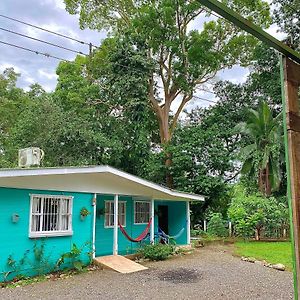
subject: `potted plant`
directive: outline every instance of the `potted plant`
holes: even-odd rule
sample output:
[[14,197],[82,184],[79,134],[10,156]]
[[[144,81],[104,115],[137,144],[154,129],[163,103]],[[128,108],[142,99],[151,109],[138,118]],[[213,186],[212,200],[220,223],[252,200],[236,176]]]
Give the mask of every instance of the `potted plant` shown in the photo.
[[80,214],[81,220],[84,220],[86,217],[87,216],[91,213],[90,212],[86,207],[84,207],[80,210]]
[[98,208],[96,212],[96,215],[99,219],[102,215],[106,214],[104,213],[106,212],[104,207],[102,208]]

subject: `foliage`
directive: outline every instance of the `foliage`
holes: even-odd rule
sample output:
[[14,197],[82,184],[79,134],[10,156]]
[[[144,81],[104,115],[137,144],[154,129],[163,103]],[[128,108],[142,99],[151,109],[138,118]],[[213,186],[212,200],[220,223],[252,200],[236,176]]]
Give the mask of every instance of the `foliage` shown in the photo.
[[18,260],[15,259],[12,254],[8,256],[7,263],[8,271],[4,272],[4,278],[5,282],[8,278],[19,278],[19,280],[21,276],[25,276],[21,273],[24,272],[29,268],[35,273],[40,276],[40,275],[45,274],[53,270],[54,266],[50,260],[51,254],[46,255],[45,250],[45,239],[41,243],[35,242],[32,250],[26,250],[21,258]]
[[[80,14],[80,26],[101,29],[112,29],[115,39],[109,38],[100,49],[100,57],[105,75],[95,78],[100,84],[104,80],[107,93],[116,93],[114,99],[119,100],[120,89],[126,91],[135,87],[134,73],[142,66],[139,78],[146,79],[147,103],[155,115],[159,129],[160,143],[164,151],[165,159],[166,183],[169,187],[173,187],[173,179],[169,170],[172,164],[171,153],[166,149],[171,141],[178,122],[179,117],[185,105],[192,100],[197,88],[213,78],[220,69],[231,68],[234,64],[248,65],[253,48],[257,44],[257,40],[222,19],[214,20],[207,19],[208,14],[198,1],[187,2],[182,0],[178,1],[163,0],[159,1],[128,1],[104,3],[96,1],[66,0],[66,10],[72,14]],[[233,1],[227,1],[227,5],[239,11],[246,17],[250,19],[254,19],[259,26],[268,26],[270,22],[268,3],[258,0],[253,2],[237,0]],[[125,84],[119,86],[118,82],[110,80],[113,74],[121,74],[122,69],[124,74]],[[193,22],[199,21],[201,17],[205,20],[202,30],[190,30],[189,28]],[[173,113],[171,107],[175,101],[179,102],[179,107]],[[117,56],[119,60],[112,60]],[[107,52],[106,45],[110,46]],[[127,77],[128,72],[130,76],[128,81]]]
[[86,246],[90,244],[91,243],[87,242],[82,247],[78,248],[74,242],[73,244],[70,251],[68,252],[63,253],[59,259],[57,260],[56,265],[57,268],[61,267],[64,263],[68,262],[71,264],[71,268],[75,269],[78,271],[82,271],[83,268],[85,264],[81,259],[81,256],[83,251]]
[[223,237],[228,236],[228,232],[226,228],[225,223],[220,213],[213,213],[211,216],[207,226],[207,230],[208,234],[213,235],[220,237]]
[[202,237],[207,235],[208,234],[204,231],[200,229],[191,229],[191,236],[193,237],[202,236]]
[[243,162],[241,173],[257,178],[259,189],[262,193],[268,196],[271,194],[271,189],[275,190],[278,189],[281,179],[280,163],[282,146],[282,136],[281,113],[274,118],[271,110],[266,102],[261,102],[259,106],[258,110],[249,110],[246,122],[240,123],[235,127],[236,131],[247,136],[250,139],[251,143],[241,149],[240,156]]
[[91,214],[91,212],[85,207],[83,207],[80,211],[80,215],[84,217],[85,217]]
[[250,242],[237,242],[234,244],[235,248],[235,254],[246,257],[253,257],[259,260],[265,260],[269,263],[275,264],[280,263],[284,264],[288,270],[292,271],[292,256],[291,249],[292,251],[292,246],[290,242],[256,242],[252,241]]
[[264,228],[275,228],[288,225],[288,213],[287,203],[278,202],[274,197],[267,198],[257,194],[253,194],[247,195],[244,188],[240,185],[237,185],[234,190],[232,201],[228,210],[228,215],[235,229],[235,234],[247,238],[252,237],[255,233],[257,239],[260,239],[261,230]]
[[293,48],[300,49],[300,2],[297,0],[273,0],[273,4],[275,4],[274,18],[280,29],[288,35],[286,42]]
[[174,250],[174,247],[171,245],[163,244],[157,243],[159,244],[150,245],[146,245],[140,249],[139,248],[138,253],[142,255],[142,257],[150,260],[157,261],[162,260],[166,260],[169,256],[173,254]]

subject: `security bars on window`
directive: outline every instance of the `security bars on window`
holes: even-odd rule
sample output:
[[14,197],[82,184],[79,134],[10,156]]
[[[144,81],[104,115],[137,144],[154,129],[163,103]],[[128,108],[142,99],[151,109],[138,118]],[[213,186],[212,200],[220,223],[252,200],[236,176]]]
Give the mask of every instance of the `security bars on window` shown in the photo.
[[31,195],[31,209],[30,232],[30,237],[47,236],[68,235],[72,234],[72,203],[73,197],[69,196],[65,196],[39,195]]
[[136,201],[135,204],[135,224],[145,224],[149,222],[150,218],[150,210],[151,204],[150,202],[142,201]]

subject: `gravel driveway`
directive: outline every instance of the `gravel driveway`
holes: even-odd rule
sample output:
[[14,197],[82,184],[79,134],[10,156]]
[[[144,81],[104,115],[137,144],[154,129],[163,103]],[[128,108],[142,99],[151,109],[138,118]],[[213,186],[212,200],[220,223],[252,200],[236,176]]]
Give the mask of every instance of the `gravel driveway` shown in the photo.
[[107,270],[98,270],[55,281],[49,281],[12,289],[0,289],[0,299],[20,299],[24,300],[29,299],[106,299],[110,300],[139,299],[235,299],[293,299],[292,273],[278,271],[255,264],[244,262],[230,254],[230,248],[221,246],[210,246],[195,251],[193,254],[171,259],[163,262],[147,263],[149,270],[130,274],[121,274]]

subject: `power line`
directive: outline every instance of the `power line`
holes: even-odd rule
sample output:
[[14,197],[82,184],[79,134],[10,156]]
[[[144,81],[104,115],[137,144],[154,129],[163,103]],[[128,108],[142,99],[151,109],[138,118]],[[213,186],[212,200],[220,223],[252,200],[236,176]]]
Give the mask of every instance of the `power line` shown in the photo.
[[[0,41],[0,43],[6,45],[20,49],[34,53],[38,55],[40,55],[44,56],[48,58],[52,58],[60,61],[64,61],[67,62],[72,63],[72,62],[66,59],[61,58],[50,54],[48,53],[43,53],[36,50],[33,50],[28,48],[13,44],[2,41]],[[193,98],[195,98],[204,101],[216,104],[217,102],[215,101],[200,97],[194,95]],[[120,65],[118,65],[124,67],[129,68],[128,66]],[[159,86],[158,87],[163,89],[163,87]],[[136,72],[135,70],[134,72]]]
[[216,93],[209,90],[202,88],[197,89],[200,91],[202,91],[213,94],[215,95]]
[[215,104],[218,102],[216,101],[215,101],[204,98],[197,96],[194,95],[193,98],[194,98],[204,101],[210,102]]
[[91,43],[87,43],[87,42],[76,39],[69,36],[64,35],[60,33],[56,32],[40,27],[23,21],[10,17],[0,14],[0,17],[8,19],[12,21],[13,21],[29,26],[46,32],[57,35],[58,36],[71,40],[79,43],[87,45],[91,45],[93,47],[97,48],[97,46],[96,46]]
[[[132,72],[140,74],[141,73],[135,70],[132,70],[129,66],[123,65],[119,63],[114,63],[117,65],[121,67],[123,67],[131,71]],[[196,98],[200,100],[205,101],[212,103],[216,103],[215,104],[218,102],[212,100],[196,96],[193,96],[193,98]],[[161,89],[163,89],[165,88],[159,85],[155,86]],[[203,91],[209,92],[213,94],[216,94],[212,92],[211,91],[205,90],[204,90],[203,88]]]
[[43,40],[39,39],[23,34],[7,29],[0,27],[0,30],[8,32],[16,35],[30,39],[36,41],[53,46],[62,49],[75,53],[83,55],[88,55],[80,51],[75,50],[59,45]]
[[52,55],[48,53],[44,53],[34,50],[28,48],[13,44],[2,41],[0,41],[0,43],[6,45],[20,49],[34,53],[38,55],[40,55],[44,56],[48,58],[54,58],[54,59],[67,62],[71,62],[72,61],[55,56]]

